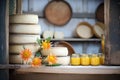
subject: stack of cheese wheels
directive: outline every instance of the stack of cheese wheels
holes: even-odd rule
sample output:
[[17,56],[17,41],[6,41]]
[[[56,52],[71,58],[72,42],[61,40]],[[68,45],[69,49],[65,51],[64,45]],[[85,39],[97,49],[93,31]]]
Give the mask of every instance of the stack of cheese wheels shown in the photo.
[[34,54],[39,50],[39,46],[36,42],[36,39],[39,38],[40,38],[41,28],[40,24],[39,26],[38,23],[38,17],[37,15],[29,14],[14,14],[16,15],[11,15],[9,19],[10,23],[9,30],[10,35],[9,36],[9,44],[10,42],[9,49],[10,56],[9,60],[10,58],[9,62],[11,63],[20,64],[22,63],[22,60],[20,56],[20,52],[24,50],[24,48],[29,49],[30,49],[34,56]]
[[77,32],[78,37],[87,39],[92,37],[93,36],[93,32],[92,27],[88,22],[83,22],[79,23],[76,29],[76,34]]
[[68,48],[66,47],[51,47],[50,49],[46,50],[42,50],[41,52],[43,56],[46,56],[50,54],[51,53],[55,55],[56,57],[57,55],[57,63],[60,64],[65,65],[69,65],[70,61],[70,56],[68,56]]

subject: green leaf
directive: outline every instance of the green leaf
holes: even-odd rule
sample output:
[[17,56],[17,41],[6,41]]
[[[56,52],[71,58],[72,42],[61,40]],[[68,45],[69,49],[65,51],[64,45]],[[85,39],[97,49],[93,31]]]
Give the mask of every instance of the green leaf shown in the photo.
[[24,45],[23,44],[23,49],[26,49]]
[[35,57],[41,57],[41,56],[40,52],[36,52]]
[[57,63],[55,64],[51,64],[53,65],[46,64],[46,66],[58,66],[62,65]]
[[45,41],[50,42],[51,38],[52,37],[49,37],[45,39],[47,40]]
[[37,38],[37,42],[40,46],[42,42],[42,40],[38,38]]

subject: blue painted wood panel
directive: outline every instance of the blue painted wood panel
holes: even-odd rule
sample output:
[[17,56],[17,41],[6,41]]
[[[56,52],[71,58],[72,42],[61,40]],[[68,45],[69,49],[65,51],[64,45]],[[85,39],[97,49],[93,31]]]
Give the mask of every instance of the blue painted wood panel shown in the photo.
[[[0,0],[0,11],[1,9],[0,16],[0,64],[7,64],[8,60],[6,52],[6,27],[4,26],[6,26],[5,22],[6,24],[5,20],[6,22],[5,18],[6,14],[6,4],[7,0]],[[9,80],[9,78],[8,74],[9,74],[7,69],[5,70],[0,70],[0,80]]]

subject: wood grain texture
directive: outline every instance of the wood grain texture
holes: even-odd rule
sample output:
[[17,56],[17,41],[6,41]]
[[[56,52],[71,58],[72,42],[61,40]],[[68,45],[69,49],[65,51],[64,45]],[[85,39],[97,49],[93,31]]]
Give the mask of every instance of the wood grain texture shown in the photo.
[[120,18],[119,20],[120,12],[120,3],[119,5],[120,1],[118,0],[113,0],[115,1],[111,0],[110,1],[110,14],[109,18],[110,16],[109,29],[109,36],[110,46],[111,44],[110,49],[111,47],[110,54],[110,63],[114,65],[120,65]]
[[113,75],[115,74],[107,75],[101,75],[89,74],[91,75],[82,74],[78,75],[74,74],[55,74],[41,73],[43,74],[39,73],[40,74],[36,73],[37,74],[33,73],[35,74],[30,73],[26,74],[21,74],[11,73],[10,78],[10,80],[111,80],[115,79],[116,80],[120,80],[120,76],[119,78],[120,75]]
[[17,6],[15,7],[17,8],[16,11],[17,14],[22,14],[22,0],[17,0],[16,3]]
[[120,74],[120,67],[118,66],[61,66],[51,67],[45,66],[41,66],[37,68],[34,68],[30,66],[21,66],[21,68],[17,69],[16,72],[19,73],[48,73],[63,74]]
[[[0,18],[0,64],[8,64],[9,60],[8,59],[9,55],[8,57],[8,41],[9,43],[8,38],[8,33],[9,35],[8,27],[9,21],[8,23],[9,14],[8,10],[9,8],[8,3],[9,5],[9,0],[0,0],[0,11],[1,9]],[[9,80],[9,70],[7,69],[3,70],[0,70],[0,79],[5,80]]]

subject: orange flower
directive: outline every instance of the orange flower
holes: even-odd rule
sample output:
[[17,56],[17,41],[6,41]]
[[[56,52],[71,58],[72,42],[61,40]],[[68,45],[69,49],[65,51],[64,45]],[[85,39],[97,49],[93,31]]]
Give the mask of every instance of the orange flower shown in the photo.
[[49,42],[44,41],[43,43],[42,41],[42,48],[45,49],[49,49],[51,47],[51,43]]
[[20,54],[22,59],[25,61],[28,61],[31,56],[32,56],[32,52],[28,49],[24,49]]
[[50,65],[55,64],[56,64],[56,60],[57,60],[56,56],[52,54],[49,54],[47,57],[48,62]]
[[39,67],[40,66],[42,61],[39,57],[35,57],[32,61],[32,66],[35,67]]

